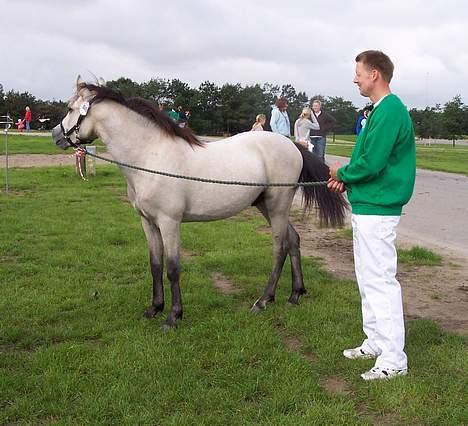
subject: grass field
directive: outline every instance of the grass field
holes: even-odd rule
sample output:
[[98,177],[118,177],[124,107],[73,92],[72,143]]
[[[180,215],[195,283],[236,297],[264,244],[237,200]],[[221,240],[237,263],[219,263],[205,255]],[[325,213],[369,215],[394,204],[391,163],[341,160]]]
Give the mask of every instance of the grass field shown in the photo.
[[[337,280],[320,268],[314,259],[304,258],[304,275],[309,292],[297,309],[285,305],[290,288],[290,268],[283,271],[276,302],[260,315],[251,315],[248,307],[260,294],[271,266],[271,239],[257,231],[265,222],[252,213],[221,222],[183,225],[183,245],[182,286],[185,314],[177,330],[165,333],[160,330],[164,316],[147,321],[141,318],[151,294],[146,244],[137,216],[125,200],[125,186],[119,171],[111,166],[99,167],[97,177],[82,183],[71,168],[11,170],[12,195],[0,194],[0,283],[2,290],[0,309],[0,424],[31,425],[43,424],[284,425],[356,425],[369,424],[414,425],[468,425],[467,399],[468,375],[467,339],[442,332],[436,324],[426,320],[407,321],[407,349],[410,365],[410,376],[382,383],[365,383],[358,375],[372,366],[372,361],[348,361],[341,356],[341,350],[361,341],[359,297],[355,282]],[[239,289],[238,294],[222,295],[213,287],[213,273],[221,274]]]
[[[417,168],[463,174],[468,176],[468,146],[464,145],[457,145],[453,147],[449,145],[433,145],[428,146],[416,145],[417,163]],[[350,157],[354,146],[355,136],[349,135],[337,135],[335,144],[332,142],[332,138],[328,138],[327,143],[327,154],[337,155],[341,156]]]

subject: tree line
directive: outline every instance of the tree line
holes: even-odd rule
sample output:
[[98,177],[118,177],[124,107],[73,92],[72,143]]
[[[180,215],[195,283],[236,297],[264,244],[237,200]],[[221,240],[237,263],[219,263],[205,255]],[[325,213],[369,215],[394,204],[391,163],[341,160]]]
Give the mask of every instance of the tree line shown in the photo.
[[[280,96],[285,97],[289,104],[288,111],[292,125],[304,106],[310,104],[311,99],[321,99],[322,109],[334,116],[337,121],[335,134],[353,134],[359,112],[352,102],[342,98],[317,94],[310,97],[303,91],[297,91],[291,84],[275,85],[269,83],[250,85],[233,84],[227,83],[220,86],[208,81],[201,83],[197,89],[178,79],[170,79],[154,78],[142,83],[138,83],[128,78],[121,78],[107,82],[108,86],[120,91],[125,97],[142,97],[164,106],[166,110],[180,106],[185,110],[191,110],[189,126],[198,134],[220,135],[233,134],[249,130],[257,114],[264,113],[269,119],[271,112],[271,107]],[[423,109],[414,108],[409,111],[414,123],[416,134],[420,137],[459,139],[468,135],[468,106],[464,105],[459,94],[445,104]],[[14,121],[23,117],[25,106],[30,106],[33,112],[33,129],[49,129],[57,124],[66,113],[68,104],[61,100],[40,100],[28,92],[21,93],[14,90],[5,92],[0,83],[0,115],[10,114]],[[49,118],[51,121],[39,122],[38,118]]]

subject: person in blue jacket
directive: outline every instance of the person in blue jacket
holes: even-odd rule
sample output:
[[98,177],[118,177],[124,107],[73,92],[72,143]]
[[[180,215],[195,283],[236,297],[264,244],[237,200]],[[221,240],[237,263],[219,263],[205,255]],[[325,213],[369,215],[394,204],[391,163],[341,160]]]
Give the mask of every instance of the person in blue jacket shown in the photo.
[[271,129],[273,132],[281,134],[287,137],[291,136],[290,129],[290,124],[289,117],[287,112],[288,102],[286,98],[280,97],[276,102],[272,109],[271,117],[270,122]]

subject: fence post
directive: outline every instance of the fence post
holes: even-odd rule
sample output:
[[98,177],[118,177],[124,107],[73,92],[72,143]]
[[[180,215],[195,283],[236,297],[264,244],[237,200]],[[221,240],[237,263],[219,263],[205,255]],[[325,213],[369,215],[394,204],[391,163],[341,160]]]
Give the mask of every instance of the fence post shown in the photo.
[[[96,162],[95,158],[90,156],[86,156],[88,169],[91,175],[96,176]],[[88,152],[95,155],[97,154],[97,147],[95,146],[91,146],[91,145],[86,147],[87,152]]]

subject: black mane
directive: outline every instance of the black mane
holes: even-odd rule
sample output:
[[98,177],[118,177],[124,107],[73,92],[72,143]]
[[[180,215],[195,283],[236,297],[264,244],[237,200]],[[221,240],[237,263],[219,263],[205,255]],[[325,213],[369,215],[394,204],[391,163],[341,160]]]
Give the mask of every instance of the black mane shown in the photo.
[[203,142],[198,139],[191,129],[187,128],[181,128],[152,102],[148,100],[138,97],[126,98],[118,91],[105,86],[101,86],[85,83],[79,84],[79,89],[85,88],[96,94],[93,102],[99,102],[105,100],[110,100],[118,103],[132,110],[145,117],[154,123],[164,132],[170,136],[179,137],[185,140],[191,145],[203,146]]

